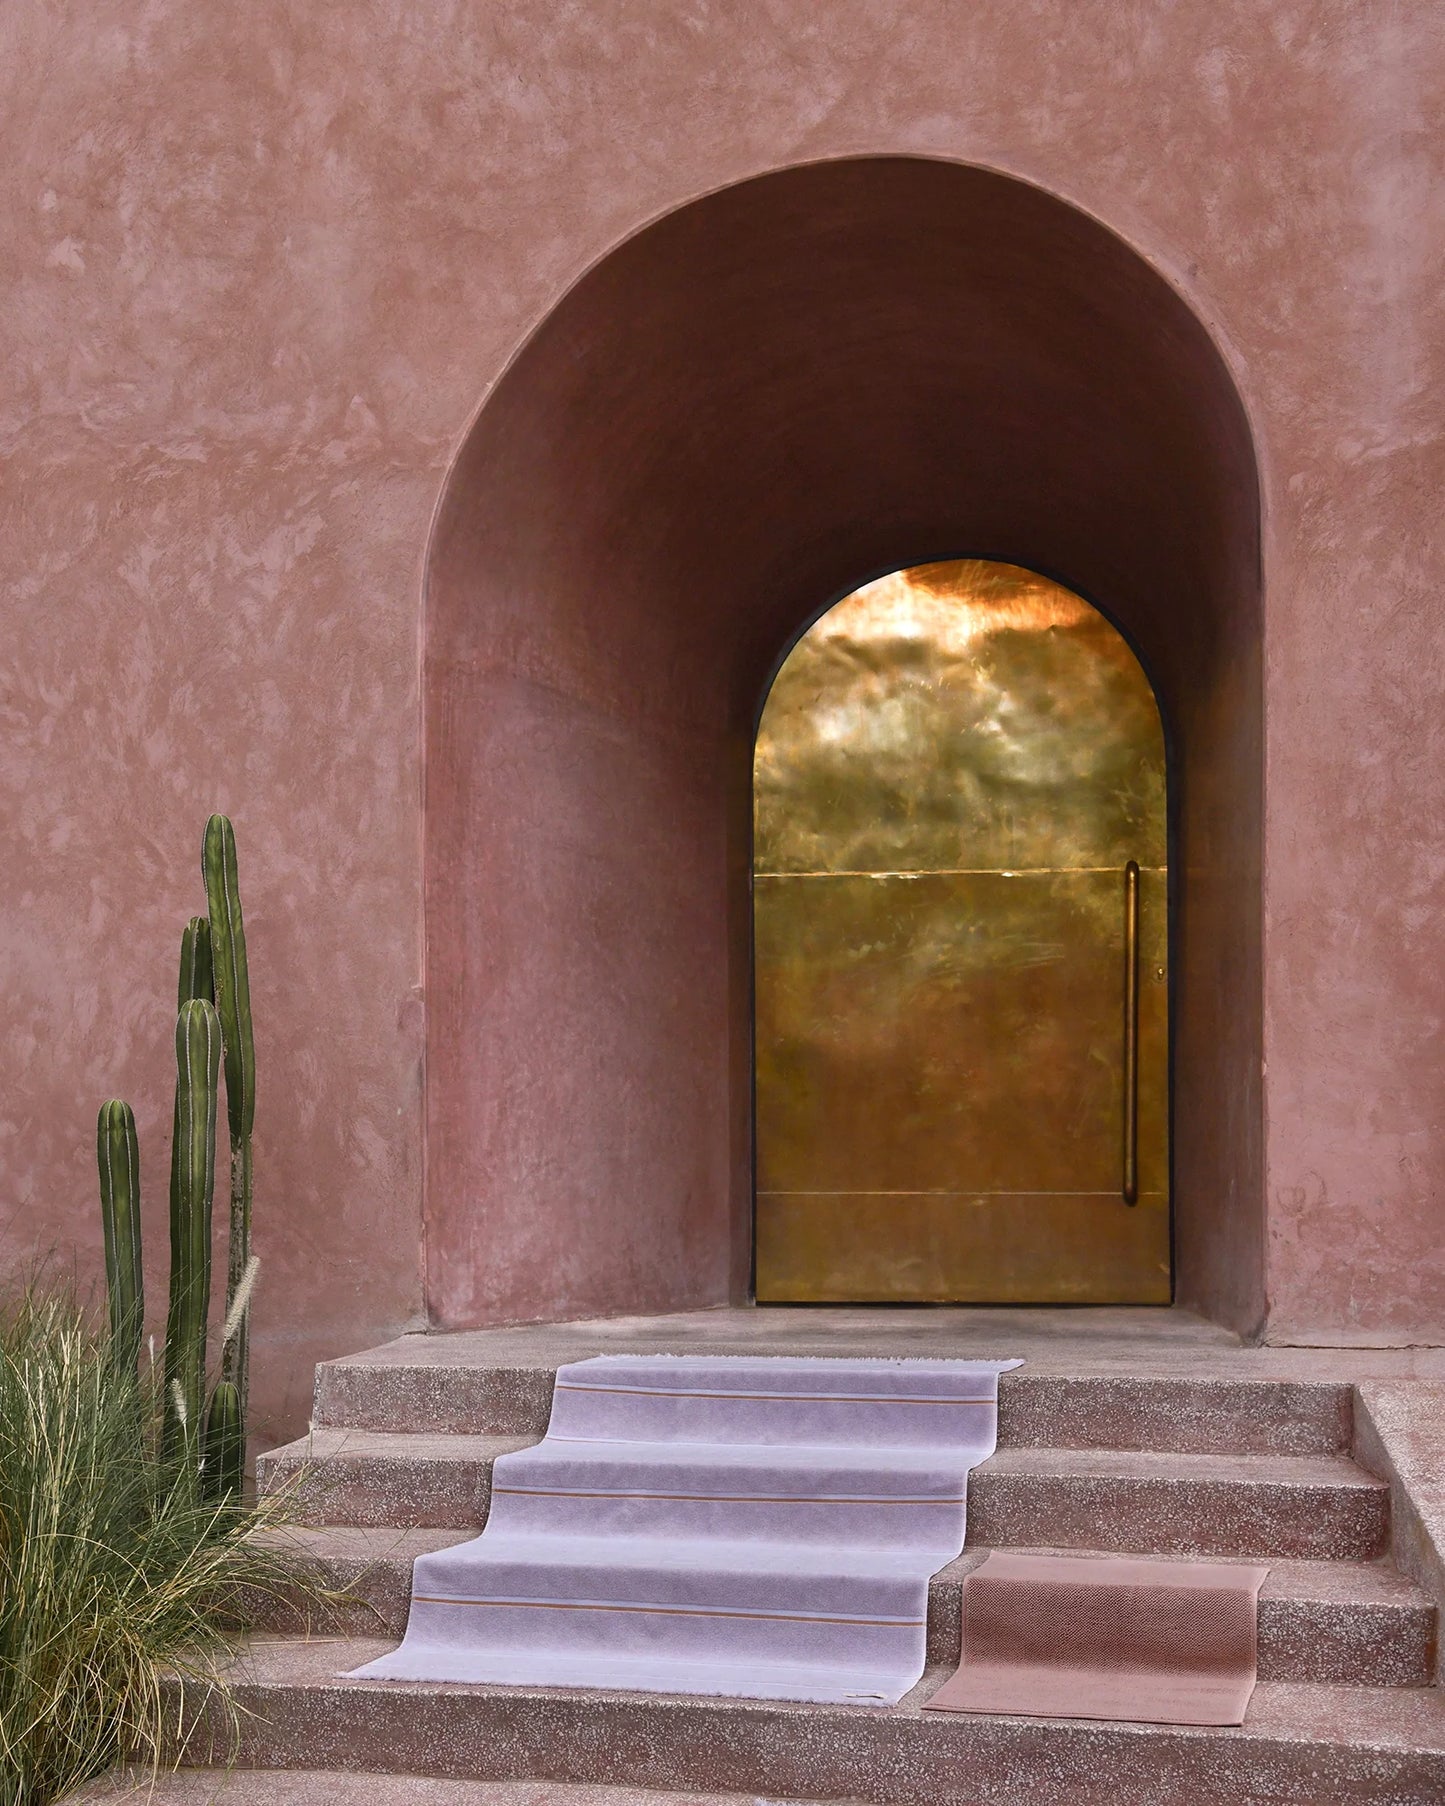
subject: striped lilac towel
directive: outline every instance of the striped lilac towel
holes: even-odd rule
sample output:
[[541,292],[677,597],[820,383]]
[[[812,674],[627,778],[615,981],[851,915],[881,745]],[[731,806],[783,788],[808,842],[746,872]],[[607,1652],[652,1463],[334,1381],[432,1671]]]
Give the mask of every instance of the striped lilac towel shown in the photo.
[[559,1370],[548,1432],[542,1443],[497,1459],[487,1528],[475,1540],[416,1559],[406,1639],[396,1651],[355,1671],[358,1677],[615,1688],[828,1702],[895,1703],[923,1674],[928,1578],[963,1548],[967,1474],[996,1447],[997,1375],[1020,1362],[604,1355]]

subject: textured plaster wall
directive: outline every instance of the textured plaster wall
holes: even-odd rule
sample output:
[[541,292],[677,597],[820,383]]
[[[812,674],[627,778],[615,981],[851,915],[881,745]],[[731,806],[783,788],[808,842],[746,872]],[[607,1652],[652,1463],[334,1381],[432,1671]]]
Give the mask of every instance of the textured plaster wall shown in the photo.
[[607,0],[587,6],[360,0],[345,7],[18,0],[0,13],[0,448],[0,687],[0,1219],[8,1259],[94,1241],[90,1144],[95,1104],[117,1091],[138,1105],[155,1207],[163,1197],[171,966],[205,812],[232,811],[246,862],[260,1043],[258,1380],[275,1428],[300,1416],[313,1358],[389,1334],[421,1311],[419,595],[430,515],[465,423],[516,347],[585,269],[644,223],[719,185],[797,161],[886,150],[953,158],[1011,170],[1095,212],[1174,281],[1224,348],[1254,425],[1265,488],[1267,802],[1265,1016],[1269,1331],[1280,1337],[1439,1339],[1445,1333],[1442,883],[1441,439],[1441,92],[1445,15],[1431,0],[974,0],[832,0]]

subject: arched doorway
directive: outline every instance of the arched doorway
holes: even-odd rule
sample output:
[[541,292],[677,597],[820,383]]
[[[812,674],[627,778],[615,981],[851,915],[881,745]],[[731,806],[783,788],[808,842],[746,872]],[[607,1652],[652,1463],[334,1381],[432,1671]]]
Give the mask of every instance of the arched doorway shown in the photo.
[[1170,1292],[1166,763],[1162,723],[1150,683],[1125,639],[1097,610],[1061,585],[1013,565],[957,560],[902,570],[861,587],[828,610],[795,643],[772,683],[761,715],[754,760],[754,911],[757,1129],[756,1286],[759,1301],[1168,1303]]
[[751,766],[757,708],[771,670],[828,596],[938,550],[979,547],[1100,599],[1146,663],[1170,726],[1175,840],[1173,1204],[1177,1300],[1247,1331],[1262,1321],[1264,1222],[1261,951],[1262,621],[1258,478],[1248,419],[1208,329],[1160,268],[1078,205],[1000,172],[914,156],[872,156],[778,170],[687,202],[608,251],[551,309],[486,398],[447,478],[426,571],[426,1249],[429,1310],[436,1325],[677,1309],[750,1297],[752,1250]]

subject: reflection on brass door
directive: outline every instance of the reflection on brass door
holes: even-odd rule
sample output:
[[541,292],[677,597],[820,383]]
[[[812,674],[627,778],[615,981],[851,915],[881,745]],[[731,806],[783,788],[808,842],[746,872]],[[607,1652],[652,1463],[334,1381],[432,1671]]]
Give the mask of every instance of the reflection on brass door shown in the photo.
[[854,592],[805,633],[780,670],[763,711],[755,758],[757,1297],[763,1301],[1166,1302],[1170,1296],[1165,761],[1160,719],[1150,685],[1122,637],[1077,595],[1019,567],[962,560],[897,573]]

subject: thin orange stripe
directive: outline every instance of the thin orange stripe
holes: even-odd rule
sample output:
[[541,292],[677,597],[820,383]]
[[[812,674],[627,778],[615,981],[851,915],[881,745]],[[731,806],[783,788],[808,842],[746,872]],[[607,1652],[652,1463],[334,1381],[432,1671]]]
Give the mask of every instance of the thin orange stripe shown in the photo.
[[868,1402],[933,1405],[976,1405],[997,1403],[994,1397],[938,1398],[907,1395],[849,1395],[789,1393],[783,1394],[762,1394],[727,1391],[634,1388],[604,1385],[584,1385],[557,1379],[554,1389],[636,1396],[715,1399],[733,1399],[749,1402]]
[[669,1502],[827,1503],[897,1505],[959,1505],[964,1502],[962,1495],[937,1498],[887,1496],[787,1495],[676,1495],[647,1492],[525,1488],[493,1484],[493,1494],[503,1493],[540,1497],[655,1500]]
[[926,1620],[886,1619],[877,1620],[854,1617],[828,1617],[795,1613],[736,1611],[702,1608],[659,1607],[636,1604],[460,1598],[413,1594],[413,1602],[476,1607],[518,1607],[528,1609],[578,1610],[627,1612],[649,1615],[684,1615],[708,1617],[890,1628],[910,1628],[923,1626]]

